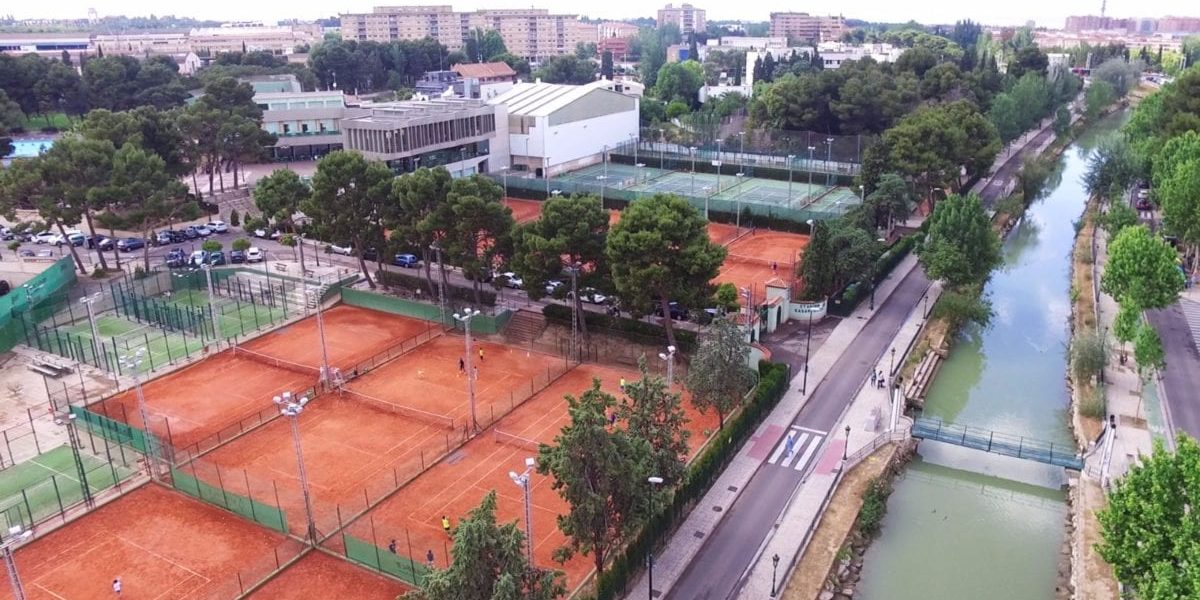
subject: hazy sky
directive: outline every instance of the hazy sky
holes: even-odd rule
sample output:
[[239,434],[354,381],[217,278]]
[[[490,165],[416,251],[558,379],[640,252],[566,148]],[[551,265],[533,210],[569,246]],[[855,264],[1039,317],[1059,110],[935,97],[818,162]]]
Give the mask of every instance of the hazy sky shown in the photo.
[[[46,17],[50,18],[85,17],[89,8],[95,8],[100,15],[124,15],[173,14],[219,20],[274,20],[290,18],[308,19],[347,12],[368,12],[373,5],[402,4],[451,4],[457,11],[484,8],[517,8],[531,5],[556,12],[577,13],[600,18],[628,18],[654,15],[654,10],[665,4],[665,0],[607,0],[599,3],[582,0],[425,0],[404,2],[395,0],[336,0],[321,2],[296,2],[292,0],[206,0],[202,2],[162,2],[158,0],[51,0],[46,4],[13,0],[0,9],[0,14],[11,14],[18,18]],[[691,0],[692,4],[706,9],[709,19],[733,19],[765,21],[771,11],[791,10],[822,14],[831,6],[846,17],[897,22],[912,19],[926,23],[948,23],[964,17],[988,24],[1021,24],[1028,20],[1052,27],[1061,27],[1067,14],[1098,14],[1101,0],[986,0],[975,2],[940,0],[849,0],[803,3],[792,0]],[[1193,0],[1109,0],[1107,14],[1120,17],[1179,15],[1200,16],[1200,6]]]

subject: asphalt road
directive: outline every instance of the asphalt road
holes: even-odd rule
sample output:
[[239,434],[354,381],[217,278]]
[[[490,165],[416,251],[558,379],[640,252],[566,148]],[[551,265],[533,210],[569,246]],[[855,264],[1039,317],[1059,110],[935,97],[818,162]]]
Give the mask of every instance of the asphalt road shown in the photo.
[[[788,499],[801,482],[805,471],[763,461],[742,492],[667,596],[679,600],[706,599],[725,599],[740,587],[740,579],[754,557],[755,552],[782,511]],[[876,361],[886,352],[910,312],[920,301],[930,282],[921,269],[912,270],[876,312],[834,365],[829,374],[812,392],[811,397],[792,424],[807,431],[828,433],[860,388]]]
[[1200,438],[1200,403],[1194,400],[1195,391],[1200,389],[1200,356],[1179,302],[1164,309],[1147,311],[1147,319],[1157,330],[1163,343],[1167,366],[1162,372],[1166,396],[1165,401],[1168,405],[1175,431],[1183,431],[1195,438]]

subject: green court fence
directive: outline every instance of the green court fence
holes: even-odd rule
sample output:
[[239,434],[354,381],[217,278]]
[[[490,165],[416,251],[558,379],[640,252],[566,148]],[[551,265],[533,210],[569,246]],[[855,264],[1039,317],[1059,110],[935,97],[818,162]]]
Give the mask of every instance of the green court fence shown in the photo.
[[76,280],[76,274],[71,256],[65,256],[44,271],[0,298],[0,351],[8,351],[23,340],[22,331],[18,323],[22,321],[38,322],[48,317],[65,302],[69,302],[66,291]]
[[171,468],[172,485],[178,490],[204,501],[215,505],[282,533],[287,533],[287,522],[283,510],[277,506],[264,503],[253,498],[230,491],[222,487],[213,486],[177,468]]
[[[441,308],[436,304],[420,302],[386,295],[347,288],[342,288],[341,298],[346,304],[428,321],[439,322],[441,317]],[[512,311],[505,308],[499,308],[494,315],[481,314],[471,320],[472,332],[483,334],[496,334],[502,331],[512,315]],[[461,329],[462,325],[450,317],[445,326]]]
[[[118,464],[117,454],[109,454],[99,458],[86,454],[82,448],[80,454],[85,466],[82,481],[74,465],[69,446],[63,445],[37,457],[50,463],[60,463],[52,466],[61,469],[59,473],[38,479],[29,485],[13,490],[8,486],[1,486],[6,495],[0,498],[0,524],[7,529],[17,525],[27,530],[52,521],[66,522],[70,513],[74,513],[78,507],[85,505],[84,494],[84,480],[93,500],[104,494],[120,495],[132,487],[129,481],[137,472],[128,465]],[[7,476],[23,477],[17,471],[32,464],[28,462],[0,471],[0,478]],[[39,471],[48,472],[40,467],[35,467]],[[112,450],[104,445],[105,451]]]
[[128,424],[91,411],[81,406],[71,406],[70,411],[87,430],[98,435],[103,438],[131,448],[140,453],[146,454],[148,449],[154,450],[156,454],[168,460],[172,460],[169,445],[165,445],[153,435],[149,435],[144,431]]
[[[398,551],[394,553],[388,549],[379,546],[379,540],[365,541],[348,534],[342,536],[346,557],[363,565],[398,578],[414,586],[421,586],[429,572],[429,568],[422,562],[414,558],[414,553],[406,530],[405,540],[396,540],[397,548],[403,542],[407,551],[402,556]],[[372,519],[372,533],[374,533],[374,525]]]

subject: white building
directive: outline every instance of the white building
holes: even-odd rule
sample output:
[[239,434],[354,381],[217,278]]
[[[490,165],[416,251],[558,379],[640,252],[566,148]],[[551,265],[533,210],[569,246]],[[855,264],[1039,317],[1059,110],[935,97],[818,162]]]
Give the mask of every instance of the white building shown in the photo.
[[896,47],[889,44],[850,44],[839,42],[822,42],[817,47],[818,52],[823,61],[823,69],[838,69],[843,62],[857,60],[869,57],[880,63],[888,63],[896,61],[906,48]]
[[363,108],[361,116],[348,116],[340,122],[342,142],[346,149],[360,151],[367,159],[384,161],[396,174],[411,172],[418,168],[444,166],[455,177],[494,172],[509,164],[508,148],[507,114],[503,105],[495,105],[472,99],[448,98],[419,102],[405,101],[374,104]]
[[493,99],[490,104],[507,106],[510,167],[514,172],[525,171],[537,177],[551,176],[601,162],[605,146],[612,148],[637,136],[639,131],[639,99],[607,88],[612,82],[599,81],[580,86],[542,83],[519,83],[511,90]]

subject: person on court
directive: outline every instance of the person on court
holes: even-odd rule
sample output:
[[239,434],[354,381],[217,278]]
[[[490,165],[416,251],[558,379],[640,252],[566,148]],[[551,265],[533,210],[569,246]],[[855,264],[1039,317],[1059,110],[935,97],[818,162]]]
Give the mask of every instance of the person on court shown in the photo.
[[443,515],[441,522],[443,530],[448,536],[451,535],[451,523],[447,516]]
[[435,566],[435,562],[434,555],[432,549],[428,549],[426,557],[427,565],[432,570]]
[[393,554],[397,554],[397,542],[395,539],[391,539],[390,544],[389,542],[388,548],[389,552]]
[[465,366],[465,359],[461,356],[460,359],[458,363],[459,367],[459,370],[460,374],[465,374],[466,371]]
[[481,364],[484,360],[484,348],[481,346],[478,351],[479,357]]
[[116,597],[121,597],[122,593],[122,583],[119,577],[118,577],[113,580],[112,584],[112,588],[114,593]]

